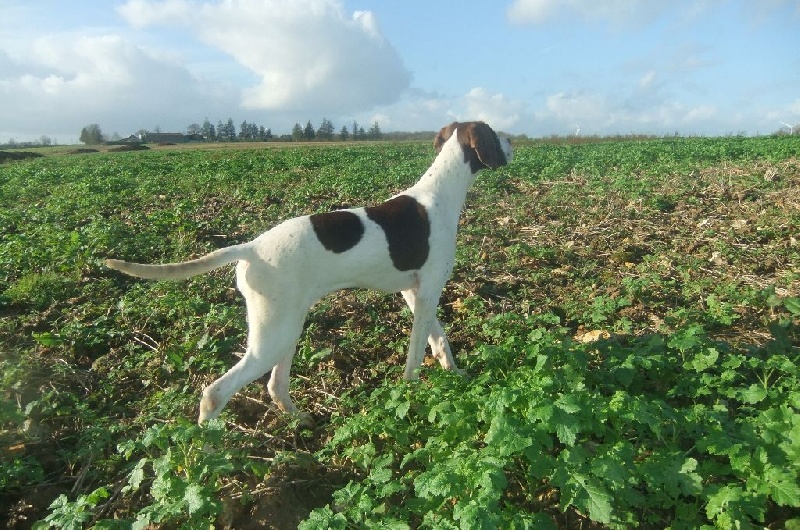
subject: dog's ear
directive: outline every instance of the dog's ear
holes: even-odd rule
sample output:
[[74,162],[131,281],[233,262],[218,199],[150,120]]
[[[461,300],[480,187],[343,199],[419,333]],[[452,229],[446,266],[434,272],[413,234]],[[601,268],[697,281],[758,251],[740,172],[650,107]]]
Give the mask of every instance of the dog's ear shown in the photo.
[[434,139],[434,147],[437,154],[441,149],[445,142],[452,136],[453,132],[459,125],[457,122],[452,122],[452,123],[442,128],[439,132]]
[[462,124],[458,131],[459,140],[463,145],[467,145],[475,152],[480,163],[489,168],[494,169],[507,164],[506,157],[501,147],[499,138],[493,130],[486,124],[482,122],[473,122],[468,124]]

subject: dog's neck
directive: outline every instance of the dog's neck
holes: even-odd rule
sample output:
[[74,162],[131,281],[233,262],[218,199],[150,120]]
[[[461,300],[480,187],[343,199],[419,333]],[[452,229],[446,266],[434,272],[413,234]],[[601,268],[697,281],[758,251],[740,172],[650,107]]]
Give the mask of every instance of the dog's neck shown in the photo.
[[457,221],[466,198],[467,192],[475,180],[477,174],[472,172],[469,164],[465,159],[463,148],[454,133],[444,145],[430,167],[415,185],[407,191],[414,194],[427,195],[434,199],[434,203],[441,206],[441,210],[452,214]]

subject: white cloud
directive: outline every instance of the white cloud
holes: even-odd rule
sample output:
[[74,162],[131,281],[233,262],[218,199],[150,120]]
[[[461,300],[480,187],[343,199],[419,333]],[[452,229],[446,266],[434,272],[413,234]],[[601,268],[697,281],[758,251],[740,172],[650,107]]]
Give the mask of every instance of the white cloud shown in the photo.
[[651,87],[653,83],[656,78],[656,72],[651,70],[640,77],[639,80],[638,85],[640,89],[647,89]]
[[507,15],[510,21],[520,24],[542,24],[559,16],[568,15],[577,16],[585,20],[598,20],[608,22],[615,26],[623,26],[650,21],[672,7],[670,3],[654,2],[647,0],[595,0],[591,1],[577,0],[517,0],[507,9]]
[[650,105],[640,105],[636,102],[632,103],[628,98],[596,92],[579,91],[574,93],[559,92],[546,96],[544,106],[533,114],[534,135],[559,134],[563,135],[574,131],[580,125],[582,135],[624,134],[629,133],[669,134],[679,129],[687,134],[707,132],[707,127],[720,125],[712,121],[719,118],[718,109],[712,105],[702,105],[690,106],[667,100],[655,102]]
[[370,124],[377,120],[384,131],[416,131],[425,130],[436,131],[441,127],[453,121],[482,120],[497,130],[513,133],[526,132],[523,126],[529,125],[530,115],[525,102],[514,100],[500,93],[494,93],[483,87],[475,87],[463,95],[449,96],[428,92],[418,89],[408,89],[397,103],[390,105],[379,107],[377,113],[360,115],[355,117],[361,123],[368,119]]
[[243,89],[242,104],[245,108],[281,111],[302,110],[312,114],[358,111],[396,101],[410,84],[411,76],[395,49],[382,36],[377,21],[370,11],[357,11],[348,17],[340,2],[332,0],[297,0],[290,2],[275,0],[231,0],[221,3],[188,4],[185,0],[150,1],[132,0],[119,8],[119,12],[136,28],[156,24],[186,25],[204,41],[231,56],[259,79],[259,84]]
[[464,98],[466,110],[466,117],[483,121],[489,124],[494,128],[500,130],[510,130],[515,126],[519,124],[525,111],[525,104],[519,101],[512,100],[500,93],[493,94],[481,87],[476,87],[469,91]]
[[152,55],[116,35],[98,35],[56,34],[34,40],[24,57],[5,56],[1,61],[4,66],[0,78],[0,122],[11,130],[0,132],[3,142],[8,136],[23,135],[19,140],[35,138],[44,133],[65,142],[76,139],[82,127],[90,123],[99,123],[106,133],[131,134],[130,127],[151,128],[169,116],[184,128],[189,122],[198,120],[197,113],[229,108],[230,100],[223,90],[206,86],[180,65]]
[[[235,122],[256,120],[278,132],[288,132],[294,122],[361,115],[397,102],[410,85],[411,75],[390,43],[383,37],[376,16],[367,10],[346,14],[339,0],[227,0],[223,2],[190,2],[186,0],[130,0],[116,9],[129,27],[79,28],[72,32],[49,32],[44,36],[30,35],[36,26],[22,27],[16,36],[8,30],[0,36],[0,142],[12,137],[19,141],[37,139],[42,133],[62,141],[75,141],[82,126],[98,122],[105,132],[125,134],[159,125],[164,130],[177,131],[208,116],[213,121],[232,116]],[[200,53],[192,41],[181,47],[181,39],[191,41],[196,38],[208,47]],[[153,25],[166,26],[150,32]],[[28,40],[21,46],[23,32]]]
[[507,15],[512,22],[521,23],[532,23],[539,24],[554,16],[559,11],[559,6],[557,2],[546,0],[517,0],[507,9]]
[[131,0],[117,8],[118,12],[133,26],[139,28],[143,28],[149,25],[185,20],[189,20],[193,12],[193,7],[187,0],[165,0],[156,5],[152,2],[145,0]]
[[613,112],[609,101],[600,94],[580,92],[570,93],[559,92],[546,97],[544,109],[537,112],[535,120],[551,127],[553,133],[563,133],[563,131],[570,131],[579,125],[585,130],[606,128],[613,120]]

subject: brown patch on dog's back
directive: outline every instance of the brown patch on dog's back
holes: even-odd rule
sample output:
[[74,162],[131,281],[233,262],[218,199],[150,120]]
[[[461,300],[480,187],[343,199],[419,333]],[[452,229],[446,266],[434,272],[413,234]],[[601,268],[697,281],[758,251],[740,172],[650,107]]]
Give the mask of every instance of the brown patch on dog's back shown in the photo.
[[410,196],[400,195],[385,202],[380,205],[366,208],[367,216],[383,229],[388,243],[390,256],[396,269],[403,271],[418,269],[426,262],[429,252],[430,223],[425,208]]
[[343,210],[311,215],[309,218],[317,238],[326,249],[335,253],[342,253],[354,247],[362,238],[364,231],[363,223],[357,215],[349,211]]

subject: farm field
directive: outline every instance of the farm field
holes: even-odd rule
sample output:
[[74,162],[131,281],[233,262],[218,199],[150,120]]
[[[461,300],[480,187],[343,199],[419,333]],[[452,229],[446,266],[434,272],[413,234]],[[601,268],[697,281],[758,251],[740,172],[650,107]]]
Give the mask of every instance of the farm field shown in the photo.
[[54,154],[0,165],[0,526],[7,528],[297,528],[591,528],[800,528],[800,139],[787,137],[625,139],[581,143],[533,142],[517,145],[512,165],[480,174],[463,212],[455,270],[441,301],[440,316],[466,378],[442,371],[428,359],[419,382],[401,381],[411,319],[399,295],[347,290],[327,297],[311,310],[293,365],[292,396],[317,424],[306,430],[272,406],[263,382],[253,383],[232,399],[219,421],[195,425],[200,390],[232,365],[244,349],[246,325],[231,266],[180,283],[135,280],[102,267],[105,257],[147,262],[183,260],[254,236],[290,216],[379,202],[416,181],[434,158],[431,143],[378,143],[259,149],[169,149],[122,153]]

